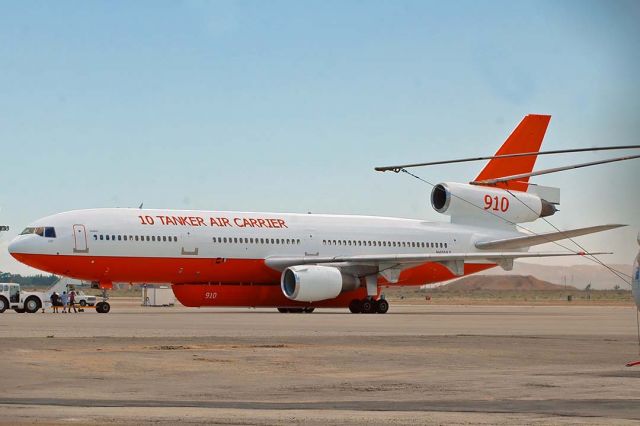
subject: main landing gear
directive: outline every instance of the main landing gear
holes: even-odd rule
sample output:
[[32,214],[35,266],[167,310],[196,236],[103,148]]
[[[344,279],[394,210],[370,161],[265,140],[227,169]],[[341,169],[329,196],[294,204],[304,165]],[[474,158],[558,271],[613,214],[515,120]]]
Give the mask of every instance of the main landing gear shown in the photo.
[[107,289],[103,288],[102,298],[103,300],[97,303],[95,308],[97,313],[108,313],[110,310],[110,304],[106,301],[108,300]]
[[387,312],[389,308],[389,303],[383,298],[376,300],[369,297],[364,299],[355,299],[351,301],[349,305],[349,309],[351,313],[378,313],[383,314]]
[[280,313],[311,313],[313,312],[315,308],[311,307],[306,307],[304,308],[277,308]]

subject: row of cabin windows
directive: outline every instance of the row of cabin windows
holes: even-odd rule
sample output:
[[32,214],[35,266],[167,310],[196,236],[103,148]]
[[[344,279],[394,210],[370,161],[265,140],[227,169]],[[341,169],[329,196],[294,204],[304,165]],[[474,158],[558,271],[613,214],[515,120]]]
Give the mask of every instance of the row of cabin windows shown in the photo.
[[94,240],[119,241],[139,241],[162,242],[177,242],[177,236],[153,236],[145,235],[147,236],[117,235],[111,235],[99,234],[101,235],[93,234]]
[[[432,248],[448,248],[448,243],[420,242],[375,241],[368,240],[364,241],[360,240],[323,240],[323,245],[334,246],[367,246],[390,247]],[[258,244],[287,245],[296,245],[300,244],[300,239],[259,238],[233,237],[213,237],[213,243]],[[93,234],[94,240],[121,241],[177,242],[177,236],[153,236],[111,235],[101,234],[99,235]]]
[[217,243],[256,244],[288,245],[296,245],[300,244],[300,239],[261,238],[253,238],[239,237],[241,238],[233,237],[213,237],[213,242]]
[[323,240],[323,245],[334,246],[367,246],[390,247],[401,247],[424,248],[448,248],[448,243],[420,242],[408,242],[404,241],[400,242],[396,241],[373,241],[369,240],[365,241],[359,240]]

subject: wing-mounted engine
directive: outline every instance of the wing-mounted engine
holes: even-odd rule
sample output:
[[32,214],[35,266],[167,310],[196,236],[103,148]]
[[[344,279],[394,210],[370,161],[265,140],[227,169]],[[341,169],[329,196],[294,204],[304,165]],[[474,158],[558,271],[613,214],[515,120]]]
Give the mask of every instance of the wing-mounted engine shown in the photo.
[[359,285],[358,281],[353,275],[344,274],[337,268],[328,266],[310,265],[302,265],[289,267],[282,272],[281,279],[281,287],[282,291],[287,298],[291,300],[303,302],[312,302],[336,298],[344,291],[348,291],[355,290]]
[[553,215],[557,210],[554,203],[542,199],[539,195],[532,193],[459,183],[448,182],[436,185],[433,189],[431,195],[431,204],[437,212],[451,216],[453,223],[476,223],[480,220],[484,222],[521,223],[530,222],[539,218]]

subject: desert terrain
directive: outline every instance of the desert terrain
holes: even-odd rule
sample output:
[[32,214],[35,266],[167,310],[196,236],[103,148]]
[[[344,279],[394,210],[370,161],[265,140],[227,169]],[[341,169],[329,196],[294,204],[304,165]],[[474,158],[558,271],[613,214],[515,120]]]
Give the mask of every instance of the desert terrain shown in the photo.
[[113,298],[111,313],[104,315],[89,311],[77,314],[18,314],[10,311],[0,315],[0,363],[1,369],[0,424],[175,424],[377,424],[634,424],[640,421],[640,368],[625,368],[625,363],[638,357],[634,306],[526,306],[430,305],[425,301],[394,303],[387,315],[353,315],[340,310],[319,310],[312,314],[280,314],[270,309],[192,309],[179,306],[160,308],[141,307],[134,298]]

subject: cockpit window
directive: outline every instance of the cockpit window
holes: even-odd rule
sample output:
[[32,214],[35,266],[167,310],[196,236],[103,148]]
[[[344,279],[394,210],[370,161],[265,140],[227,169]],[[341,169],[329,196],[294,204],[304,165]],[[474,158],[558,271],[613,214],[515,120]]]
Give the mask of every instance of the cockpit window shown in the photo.
[[20,235],[34,234],[33,233],[35,228],[31,227],[27,227],[22,231]]
[[54,227],[29,227],[24,229],[20,235],[35,234],[43,237],[50,238],[56,238],[56,234],[55,229]]

